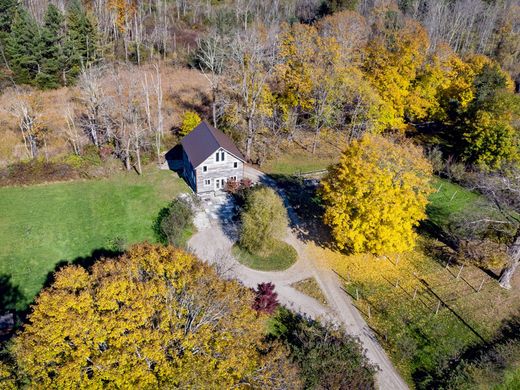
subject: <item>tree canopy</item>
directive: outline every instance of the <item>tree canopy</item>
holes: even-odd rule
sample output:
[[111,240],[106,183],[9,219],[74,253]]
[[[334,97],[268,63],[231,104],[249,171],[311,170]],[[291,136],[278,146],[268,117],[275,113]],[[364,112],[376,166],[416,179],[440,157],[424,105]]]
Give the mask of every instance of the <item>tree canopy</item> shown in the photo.
[[408,142],[398,143],[381,136],[366,136],[360,140],[353,142],[343,153],[338,164],[331,167],[327,176],[323,179],[320,193],[325,205],[324,222],[331,227],[333,236],[338,247],[356,252],[370,252],[376,254],[406,251],[414,245],[415,236],[414,227],[418,225],[419,221],[426,218],[425,210],[428,200],[432,170],[430,163],[422,156],[422,149]]
[[52,286],[42,291],[38,297],[25,327],[14,343],[14,356],[22,374],[31,386],[46,388],[101,388],[105,387],[134,388],[229,388],[239,386],[282,388],[297,380],[291,365],[285,359],[285,351],[275,344],[264,344],[265,317],[252,309],[253,293],[236,282],[221,280],[213,269],[186,252],[175,248],[142,244],[131,248],[127,253],[116,259],[108,259],[95,263],[89,271],[79,266],[71,265],[57,272]]

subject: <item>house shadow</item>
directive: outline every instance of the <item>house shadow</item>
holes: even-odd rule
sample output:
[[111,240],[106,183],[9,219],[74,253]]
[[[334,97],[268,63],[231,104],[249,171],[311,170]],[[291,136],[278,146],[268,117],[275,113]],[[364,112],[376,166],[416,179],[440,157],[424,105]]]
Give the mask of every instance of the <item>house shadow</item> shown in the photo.
[[181,144],[176,144],[173,148],[166,152],[164,157],[168,165],[169,169],[178,173],[180,177],[182,173],[183,163],[183,150]]

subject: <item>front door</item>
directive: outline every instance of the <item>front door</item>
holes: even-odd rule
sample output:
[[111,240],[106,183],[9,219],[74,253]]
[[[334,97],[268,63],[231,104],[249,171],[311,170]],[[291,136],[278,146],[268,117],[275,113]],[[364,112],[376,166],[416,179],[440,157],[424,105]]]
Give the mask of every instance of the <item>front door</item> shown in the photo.
[[225,183],[224,179],[217,179],[219,178],[215,179],[215,190],[223,190],[224,188]]

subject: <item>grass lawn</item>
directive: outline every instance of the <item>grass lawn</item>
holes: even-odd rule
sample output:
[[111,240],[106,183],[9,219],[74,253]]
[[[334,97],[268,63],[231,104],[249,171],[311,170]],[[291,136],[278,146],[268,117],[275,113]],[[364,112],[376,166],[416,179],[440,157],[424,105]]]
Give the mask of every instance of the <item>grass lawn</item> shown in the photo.
[[323,260],[343,278],[345,290],[371,327],[375,330],[380,342],[387,351],[398,369],[410,385],[419,389],[438,388],[450,370],[450,365],[458,359],[462,353],[471,348],[478,350],[489,348],[486,343],[501,337],[505,323],[518,313],[519,283],[510,291],[502,290],[496,281],[474,266],[465,266],[457,280],[461,265],[453,264],[446,267],[442,258],[437,257],[442,251],[443,245],[434,240],[421,238],[417,249],[409,253],[378,258],[370,255],[347,255],[316,246],[309,246],[310,256]]
[[25,298],[17,307],[21,309],[32,300],[41,288],[49,272],[53,271],[56,264],[62,261],[72,261],[79,257],[89,257],[95,249],[114,248],[117,241],[129,244],[146,240],[155,241],[152,224],[160,209],[179,193],[188,189],[182,180],[170,172],[150,168],[141,176],[131,173],[121,173],[108,179],[70,182],[22,187],[12,187],[0,188],[0,275],[10,275],[12,284],[19,287]]
[[297,252],[292,246],[282,241],[276,241],[273,245],[270,253],[264,256],[253,254],[246,250],[240,248],[238,244],[235,244],[232,249],[233,254],[240,263],[252,269],[263,271],[279,271],[287,269],[297,260]]
[[427,212],[430,220],[437,225],[443,226],[447,224],[451,215],[476,206],[481,197],[480,195],[450,181],[446,179],[435,178],[433,185],[434,191],[430,196],[430,203],[427,208]]
[[283,153],[277,158],[268,162],[260,168],[264,171],[269,174],[286,175],[290,175],[326,169],[330,165],[336,162],[334,158],[316,155],[306,152],[301,152],[299,153]]
[[292,285],[295,289],[315,299],[322,304],[327,305],[327,301],[325,296],[319,286],[315,278],[311,277],[297,282]]

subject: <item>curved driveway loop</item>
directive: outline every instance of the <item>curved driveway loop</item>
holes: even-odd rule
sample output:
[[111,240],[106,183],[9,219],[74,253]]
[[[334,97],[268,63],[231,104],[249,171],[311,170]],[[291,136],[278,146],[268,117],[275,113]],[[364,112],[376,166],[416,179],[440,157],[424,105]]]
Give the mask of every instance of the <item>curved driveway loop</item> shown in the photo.
[[[253,270],[238,263],[231,254],[231,249],[236,239],[236,231],[229,220],[214,219],[207,208],[199,211],[194,219],[199,231],[189,241],[189,247],[197,256],[215,265],[222,275],[231,278],[236,278],[249,287],[256,287],[259,282],[271,282],[275,284],[279,302],[304,315],[314,318],[318,318],[341,323],[349,334],[359,337],[366,351],[368,358],[380,368],[377,377],[379,388],[386,390],[409,389],[406,384],[397,372],[385,352],[379,344],[375,336],[342,288],[342,283],[331,269],[318,265],[317,261],[309,258],[306,253],[306,244],[299,239],[295,229],[289,228],[285,241],[292,245],[298,251],[298,261],[287,270],[278,272],[266,272]],[[316,300],[294,289],[291,285],[296,282],[313,276],[325,295],[329,307],[324,306]],[[246,167],[246,176],[263,182],[278,191],[284,200],[293,226],[299,226],[298,217],[289,204],[287,198],[282,190],[276,187],[276,183],[261,172],[250,167]]]

